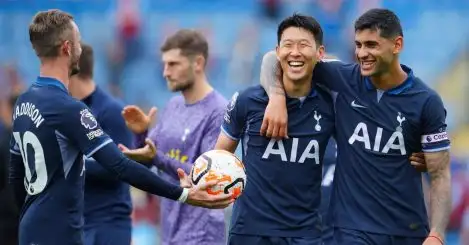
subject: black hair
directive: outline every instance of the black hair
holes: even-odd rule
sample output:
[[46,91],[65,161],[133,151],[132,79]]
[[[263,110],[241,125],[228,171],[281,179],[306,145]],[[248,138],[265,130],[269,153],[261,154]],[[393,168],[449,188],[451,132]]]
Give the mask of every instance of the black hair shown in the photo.
[[384,9],[374,8],[376,9],[371,9],[366,12],[357,19],[355,23],[355,32],[364,30],[369,29],[375,31],[379,31],[381,37],[388,38],[394,38],[398,36],[403,36],[403,33],[400,21],[396,14],[390,10]]
[[89,45],[85,43],[81,43],[82,51],[81,55],[79,59],[79,71],[77,74],[77,76],[83,79],[93,79],[94,69],[94,53],[93,48]]
[[317,45],[323,45],[323,31],[321,26],[317,20],[311,16],[307,16],[295,13],[291,16],[286,18],[279,24],[277,32],[278,43],[279,45],[283,33],[287,28],[292,27],[296,27],[304,29],[310,32],[314,37],[315,41]]

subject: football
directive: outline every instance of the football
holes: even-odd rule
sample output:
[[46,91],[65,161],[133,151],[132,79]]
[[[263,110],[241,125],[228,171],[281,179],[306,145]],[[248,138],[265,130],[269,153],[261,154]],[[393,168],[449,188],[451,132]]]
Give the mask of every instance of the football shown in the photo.
[[195,162],[190,175],[192,183],[195,185],[200,185],[206,182],[214,180],[219,180],[219,183],[211,188],[207,189],[207,193],[213,195],[218,195],[223,193],[230,194],[235,198],[239,197],[243,191],[246,183],[246,176],[244,164],[233,154],[229,152],[221,150],[213,150],[206,152],[197,158]]

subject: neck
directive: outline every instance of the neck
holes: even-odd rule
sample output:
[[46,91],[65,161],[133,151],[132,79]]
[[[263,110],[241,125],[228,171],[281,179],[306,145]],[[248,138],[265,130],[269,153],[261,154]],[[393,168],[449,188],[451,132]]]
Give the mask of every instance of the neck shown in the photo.
[[70,91],[73,97],[74,97],[79,100],[82,100],[89,96],[95,91],[96,87],[96,85],[92,79],[81,79],[78,81],[76,81],[78,86],[76,86],[72,85]]
[[388,71],[382,74],[375,76],[371,76],[370,79],[374,86],[378,89],[383,90],[385,91],[396,87],[403,83],[407,78],[407,74],[402,68],[399,63],[399,62],[394,63],[396,64],[391,65],[391,69]]
[[201,100],[206,97],[209,93],[213,91],[213,89],[207,80],[205,74],[203,74],[199,77],[196,77],[193,86],[183,91],[182,92],[186,104],[193,104]]
[[300,81],[298,81],[294,82],[287,77],[285,73],[283,76],[283,83],[285,90],[286,93],[289,97],[296,98],[307,96],[311,91],[312,87],[312,75],[309,76]]
[[68,67],[64,67],[62,63],[57,60],[46,60],[48,61],[43,61],[41,62],[40,71],[40,76],[42,77],[46,77],[53,78],[59,81],[64,84],[64,85],[68,90],[70,77],[69,75],[69,71]]

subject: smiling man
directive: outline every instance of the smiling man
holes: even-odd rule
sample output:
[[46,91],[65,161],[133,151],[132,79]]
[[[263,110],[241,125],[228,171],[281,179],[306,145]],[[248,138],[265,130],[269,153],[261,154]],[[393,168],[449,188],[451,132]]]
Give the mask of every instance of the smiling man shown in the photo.
[[222,131],[215,148],[234,151],[239,141],[243,143],[243,159],[249,179],[243,193],[234,204],[229,237],[229,245],[251,244],[270,245],[321,245],[322,224],[319,212],[321,196],[322,164],[326,147],[330,138],[334,131],[334,112],[332,98],[327,92],[311,83],[312,73],[315,65],[324,53],[322,28],[316,20],[310,17],[295,14],[280,23],[277,34],[278,39],[277,56],[284,72],[281,79],[288,98],[286,103],[290,117],[288,118],[291,129],[290,139],[276,140],[258,135],[269,96],[261,86],[254,86],[234,95],[225,115]]
[[[415,75],[410,68],[399,63],[399,55],[402,51],[404,43],[402,27],[398,18],[392,11],[384,9],[371,9],[358,18],[355,24],[355,53],[359,64],[346,64],[336,61],[319,63],[315,68],[313,77],[335,92],[336,128],[336,137],[338,149],[338,157],[332,196],[330,201],[335,244],[340,245],[423,245],[442,245],[451,207],[451,187],[449,165],[449,154],[450,142],[446,132],[446,112],[440,96]],[[265,128],[268,136],[286,136],[285,126],[277,123],[278,119],[285,118],[288,110],[285,106],[285,99],[280,81],[275,81],[275,67],[277,62],[275,55],[271,54],[263,60],[272,63],[269,73],[261,75],[261,82],[270,93],[271,98],[265,117]],[[431,189],[430,228],[422,188],[421,173],[412,168],[408,158],[411,152],[418,152],[423,150],[425,159],[431,179]]]

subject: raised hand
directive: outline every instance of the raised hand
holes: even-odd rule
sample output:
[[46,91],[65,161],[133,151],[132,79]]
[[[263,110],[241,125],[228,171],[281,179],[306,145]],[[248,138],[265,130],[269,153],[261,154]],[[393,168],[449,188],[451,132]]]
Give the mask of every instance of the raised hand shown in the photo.
[[137,106],[133,105],[130,105],[123,108],[122,114],[127,126],[133,133],[137,134],[144,133],[149,127],[155,116],[157,112],[157,108],[156,107],[152,107],[148,113],[149,114],[145,114],[141,108]]
[[180,186],[184,188],[191,188],[192,186],[192,182],[189,177],[185,172],[183,169],[179,168],[178,167],[177,171],[180,182]]
[[125,145],[119,144],[118,147],[122,152],[124,154],[131,159],[136,161],[139,162],[148,162],[152,161],[155,156],[156,156],[157,150],[155,145],[151,139],[147,138],[145,141],[145,146],[141,148],[135,149],[128,149]]

